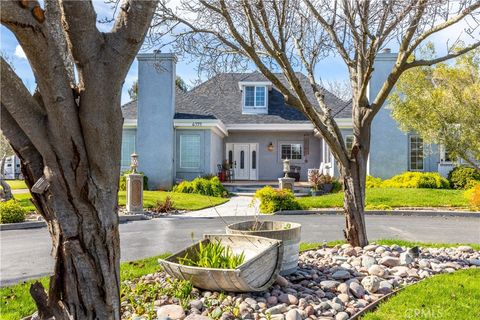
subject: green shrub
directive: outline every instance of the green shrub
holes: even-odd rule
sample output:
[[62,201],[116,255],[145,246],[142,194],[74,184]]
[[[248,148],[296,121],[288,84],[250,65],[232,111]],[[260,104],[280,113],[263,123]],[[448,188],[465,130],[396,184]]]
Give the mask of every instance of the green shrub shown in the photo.
[[469,202],[470,208],[473,210],[480,210],[480,182],[477,182],[473,187],[465,191],[465,196]]
[[341,191],[343,187],[342,183],[335,179],[332,181],[333,187],[331,193],[336,193]]
[[448,179],[450,183],[452,188],[459,189],[469,189],[475,185],[476,181],[480,183],[480,172],[476,169],[471,167],[463,166],[459,166],[451,170],[448,175]]
[[[132,172],[131,170],[128,170],[121,173],[119,183],[119,191],[126,191],[126,176]],[[148,177],[144,175],[143,178],[143,188],[144,190],[148,190]],[[139,172],[137,173],[143,174],[143,172]]]
[[382,179],[371,176],[368,175],[366,178],[366,188],[381,188],[382,186]]
[[208,196],[223,197],[228,196],[228,192],[221,183],[217,176],[208,179],[202,178],[196,178],[192,181],[184,181],[177,185],[173,187],[173,192],[186,193],[194,193]]
[[302,209],[301,205],[297,200],[294,195],[290,190],[286,189],[280,190],[276,190],[269,186],[264,187],[264,188],[257,190],[254,197],[260,200],[260,213],[272,213],[277,211],[286,210],[298,210]]
[[25,219],[25,215],[26,213],[19,203],[14,200],[10,200],[5,202],[0,202],[0,223],[12,223],[23,222]]
[[382,182],[382,188],[420,188],[443,189],[449,189],[449,183],[447,179],[443,178],[440,174],[436,173],[428,172],[407,172],[395,176]]

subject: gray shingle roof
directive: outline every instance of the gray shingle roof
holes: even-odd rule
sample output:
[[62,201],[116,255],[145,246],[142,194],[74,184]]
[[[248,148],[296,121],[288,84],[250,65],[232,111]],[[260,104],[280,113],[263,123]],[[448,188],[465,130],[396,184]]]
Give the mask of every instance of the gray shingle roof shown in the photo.
[[[266,123],[304,123],[309,121],[301,112],[285,103],[283,96],[274,86],[268,95],[268,114],[242,114],[242,95],[238,83],[242,81],[268,81],[262,74],[256,72],[252,73],[230,73],[220,74],[194,88],[185,94],[177,89],[175,119],[219,119],[225,124],[255,123],[259,124]],[[351,118],[351,101],[346,102],[338,98],[325,89],[319,86],[325,96],[325,101],[332,110],[333,116],[341,118]],[[313,105],[317,105],[315,96],[306,76],[301,73],[297,73],[302,85]],[[125,118],[130,119],[136,118],[136,101],[132,101],[121,107]],[[283,83],[287,85],[286,81],[282,75],[278,75]]]

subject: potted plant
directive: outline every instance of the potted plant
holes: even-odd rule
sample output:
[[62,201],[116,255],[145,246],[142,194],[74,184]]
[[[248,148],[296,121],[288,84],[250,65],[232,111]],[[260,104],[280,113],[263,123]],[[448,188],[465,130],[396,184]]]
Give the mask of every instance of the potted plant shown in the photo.
[[326,174],[328,175],[321,175],[320,180],[319,178],[320,186],[320,187],[324,194],[325,193],[329,193],[332,191],[333,187],[333,179],[330,175]]
[[316,169],[318,170],[313,170],[310,172],[309,173],[309,181],[312,185],[310,191],[311,195],[314,196],[318,196],[322,194],[323,194],[323,190],[321,188],[321,184],[320,182],[322,175],[320,172],[320,170]]
[[278,240],[282,240],[283,252],[283,256],[280,271],[280,275],[287,275],[295,272],[298,266],[299,247],[301,236],[301,224],[291,222],[275,221],[261,221],[256,219],[247,221],[231,224],[226,227],[226,233],[229,234],[256,236]]

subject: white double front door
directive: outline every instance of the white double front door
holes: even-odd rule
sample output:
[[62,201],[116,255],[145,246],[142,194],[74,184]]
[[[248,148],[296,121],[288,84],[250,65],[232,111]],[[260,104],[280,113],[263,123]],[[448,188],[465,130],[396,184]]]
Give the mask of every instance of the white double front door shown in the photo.
[[231,164],[234,170],[235,177],[233,178],[236,180],[258,180],[258,143],[226,143],[226,149],[227,161]]

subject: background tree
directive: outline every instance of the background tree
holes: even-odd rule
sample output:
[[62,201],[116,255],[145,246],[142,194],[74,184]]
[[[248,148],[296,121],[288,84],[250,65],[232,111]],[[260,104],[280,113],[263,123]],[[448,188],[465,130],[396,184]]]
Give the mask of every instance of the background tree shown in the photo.
[[135,80],[132,85],[128,90],[128,94],[129,94],[131,100],[136,100],[138,96],[138,80]]
[[339,98],[345,101],[349,101],[352,97],[352,92],[350,82],[347,80],[329,80],[325,81],[321,81],[321,85]]
[[[430,36],[469,17],[479,15],[480,2],[467,0],[453,4],[444,0],[349,1],[313,0],[288,1],[242,0],[184,0],[179,8],[170,8],[166,1],[161,4],[155,18],[154,26],[160,26],[156,36],[171,32],[175,37],[174,47],[181,53],[192,55],[199,59],[199,68],[208,74],[249,68],[252,62],[284,96],[287,103],[303,112],[327,142],[338,164],[345,192],[344,205],[346,219],[345,238],[354,246],[363,246],[368,243],[364,217],[366,168],[370,147],[371,123],[402,73],[411,68],[434,64],[462,54],[480,45],[479,41],[462,49],[431,60],[409,60],[416,49]],[[347,66],[352,92],[353,148],[347,150],[340,131],[322,94],[315,77],[317,64],[324,57],[334,52],[339,55]],[[397,59],[388,77],[375,97],[371,100],[367,95],[367,87],[372,75],[375,58],[382,49],[395,41],[399,46]],[[303,88],[300,84],[298,70],[305,71],[312,88]],[[314,92],[317,101],[308,100],[307,89]],[[281,75],[273,72],[280,69]],[[471,23],[478,21],[471,18]]]
[[[47,295],[40,283],[34,284],[30,290],[38,308],[40,319],[120,319],[119,278],[120,251],[118,225],[117,202],[122,126],[123,120],[120,106],[121,90],[127,72],[142,43],[156,7],[156,1],[136,0],[124,0],[109,33],[100,32],[96,26],[96,14],[91,1],[43,0],[44,8],[36,1],[12,1],[1,1],[0,22],[14,34],[26,55],[34,74],[38,88],[32,95],[6,61],[1,58],[1,130],[22,162],[22,171],[38,212],[45,218],[52,239],[55,267]],[[74,78],[73,68],[78,72]]]
[[[131,87],[128,90],[129,95],[131,100],[136,100],[138,97],[138,80],[135,80]],[[188,86],[180,76],[176,76],[176,82],[175,80],[176,87],[180,90],[184,92],[187,92],[188,90]]]
[[403,74],[396,86],[396,90],[389,99],[393,117],[399,122],[401,129],[407,132],[413,131],[419,134],[425,142],[440,144],[445,147],[451,159],[462,158],[471,165],[480,170],[480,54],[480,49],[477,48],[455,60],[455,64],[451,65],[443,63],[430,67],[426,66],[410,70]]
[[0,188],[1,186],[0,195],[0,201],[7,201],[13,198],[13,194],[12,194],[10,186],[6,183],[5,178],[5,166],[6,158],[13,155],[14,153],[11,147],[2,132],[0,130]]

